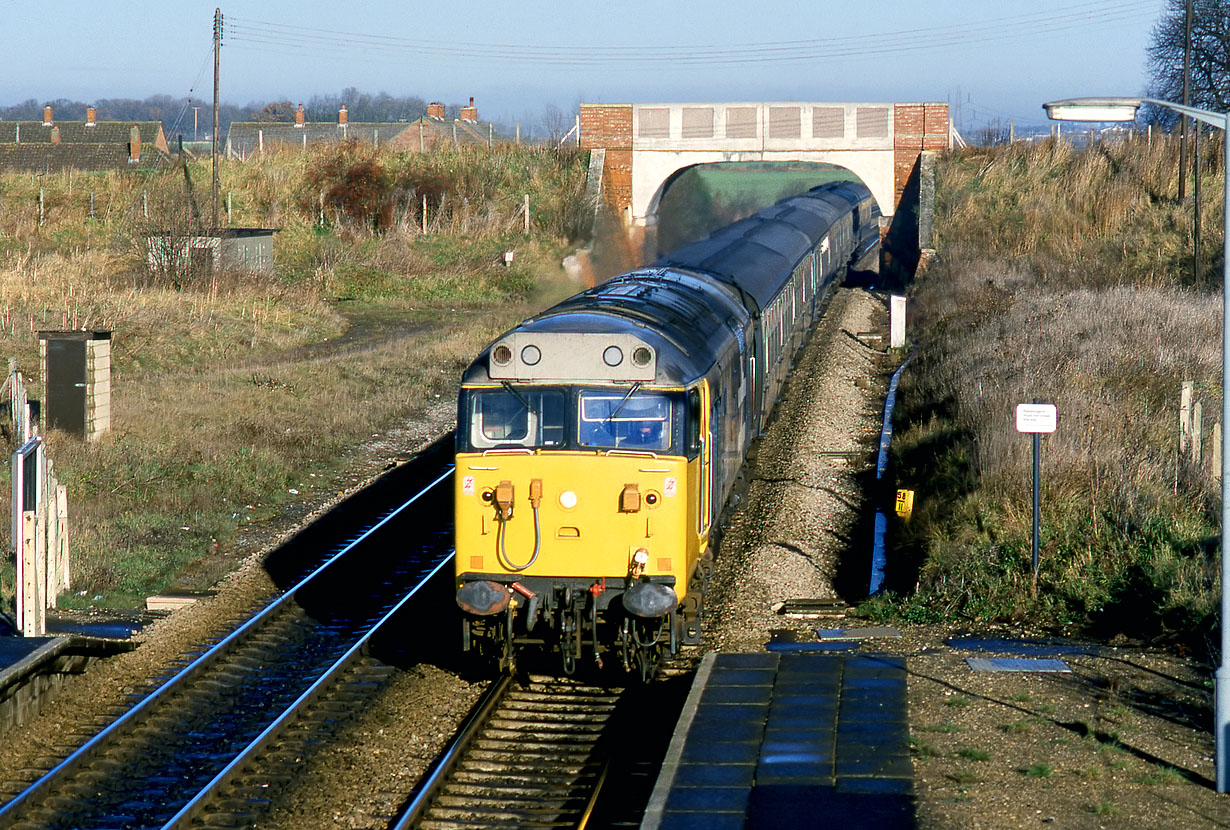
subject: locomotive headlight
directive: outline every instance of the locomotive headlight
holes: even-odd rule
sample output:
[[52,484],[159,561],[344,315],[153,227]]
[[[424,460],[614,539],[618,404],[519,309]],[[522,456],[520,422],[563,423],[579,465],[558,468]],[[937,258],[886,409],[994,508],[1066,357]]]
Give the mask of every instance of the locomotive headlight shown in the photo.
[[646,548],[638,548],[633,555],[633,562],[642,567],[646,567],[649,560],[649,554]]
[[541,351],[536,345],[526,345],[521,352],[521,357],[522,361],[525,365],[532,366],[537,365],[541,358]]
[[576,493],[572,491],[563,491],[559,497],[559,504],[565,509],[571,509],[576,507],[578,500]]
[[605,364],[610,367],[617,367],[623,362],[624,356],[622,350],[617,346],[611,345],[603,353],[603,359]]

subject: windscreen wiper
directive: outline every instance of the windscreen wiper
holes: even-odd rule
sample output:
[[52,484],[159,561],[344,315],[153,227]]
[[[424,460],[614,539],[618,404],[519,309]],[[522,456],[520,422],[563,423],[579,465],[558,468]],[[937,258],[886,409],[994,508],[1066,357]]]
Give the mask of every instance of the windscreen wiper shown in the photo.
[[617,406],[603,422],[604,426],[608,424],[619,414],[630,399],[641,387],[642,383],[639,381],[634,383],[630,389]]
[[508,381],[505,380],[500,383],[506,390],[515,396],[525,409],[527,412],[531,411],[531,406],[527,399]]

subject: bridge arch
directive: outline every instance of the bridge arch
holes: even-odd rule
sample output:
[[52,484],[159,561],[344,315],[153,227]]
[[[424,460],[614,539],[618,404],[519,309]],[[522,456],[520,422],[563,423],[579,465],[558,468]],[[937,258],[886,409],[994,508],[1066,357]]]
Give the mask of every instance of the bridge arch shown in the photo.
[[[874,168],[859,170],[847,166],[851,160],[845,157],[840,161],[833,161],[826,158],[815,158],[797,154],[783,157],[747,159],[743,158],[720,158],[704,160],[688,159],[664,176],[645,204],[643,226],[657,226],[662,201],[666,193],[680,177],[690,170],[712,164],[750,161],[819,163],[842,168],[857,176],[871,191],[882,211],[887,205],[891,210],[893,194],[890,188],[885,187],[886,182],[879,182],[878,191],[868,179],[868,175],[877,172]],[[656,174],[648,177],[650,181],[659,177]]]
[[950,134],[947,103],[798,102],[725,103],[623,104],[581,104],[579,125],[581,146],[603,152],[598,156],[603,195],[630,231],[654,227],[662,196],[671,181],[689,167],[713,162],[784,161],[821,162],[841,166],[858,175],[874,194],[885,217],[892,216],[921,151],[948,149]]

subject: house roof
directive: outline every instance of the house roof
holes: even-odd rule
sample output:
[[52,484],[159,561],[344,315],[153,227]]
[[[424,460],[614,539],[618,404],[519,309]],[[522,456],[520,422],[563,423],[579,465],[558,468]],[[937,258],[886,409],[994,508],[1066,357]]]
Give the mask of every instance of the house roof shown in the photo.
[[162,151],[169,152],[161,122],[157,121],[98,121],[90,127],[81,121],[56,122],[53,126],[46,126],[40,121],[0,121],[0,144],[21,143],[51,143],[53,127],[59,128],[60,144],[106,144],[110,143],[127,145],[132,127],[136,126],[140,132],[142,142],[156,145]]
[[412,122],[353,122],[343,125],[332,122],[308,122],[300,127],[291,122],[232,122],[227,136],[226,147],[228,154],[246,156],[258,150],[262,143],[271,148],[279,144],[300,145],[304,143],[335,142],[353,139],[376,145],[390,145],[403,149],[412,149],[418,147],[420,123],[424,132],[425,143],[432,146],[447,141],[467,144],[488,143],[489,137],[499,140],[503,139],[488,122],[424,117]]
[[422,129],[424,136],[424,144],[455,142],[459,144],[486,144],[490,141],[503,141],[504,137],[495,130],[492,122],[455,119],[443,119],[430,116],[424,116],[410,123],[399,139],[399,144],[404,143],[410,148],[419,140],[419,134]]
[[0,144],[0,170],[42,173],[71,169],[87,171],[146,169],[157,168],[169,160],[170,156],[150,144],[143,144],[140,160],[130,162],[127,143],[89,143],[73,144],[27,143],[23,134],[23,143]]
[[306,139],[307,143],[326,142],[338,142],[353,139],[381,145],[391,139],[407,127],[407,122],[353,122],[343,125],[332,122],[309,122],[300,127],[292,122],[232,122],[227,135],[226,152],[245,156],[258,150],[262,143],[271,148],[279,144],[300,145]]

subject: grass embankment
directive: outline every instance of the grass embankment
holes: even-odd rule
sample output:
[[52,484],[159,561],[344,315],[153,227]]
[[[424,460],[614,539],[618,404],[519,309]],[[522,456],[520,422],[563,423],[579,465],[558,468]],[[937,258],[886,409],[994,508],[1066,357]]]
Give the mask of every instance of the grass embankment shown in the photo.
[[[146,177],[107,175],[0,176],[0,355],[14,355],[25,373],[38,374],[38,330],[69,328],[113,329],[112,432],[95,444],[52,433],[47,439],[59,478],[69,489],[74,594],[61,602],[129,607],[167,586],[206,587],[220,575],[240,528],[274,514],[285,501],[330,492],[349,452],[375,434],[422,417],[430,402],[451,397],[460,370],[489,339],[545,302],[543,292],[568,293],[559,265],[572,240],[583,232],[584,157],[518,146],[400,155],[348,147],[314,152],[287,151],[221,164],[222,217],[230,193],[233,227],[278,227],[273,275],[203,274],[180,268],[154,274],[144,265],[148,230],[192,231],[194,223],[178,168]],[[0,573],[0,607],[12,605],[14,574],[11,555]],[[524,194],[531,194],[532,235],[523,236],[520,210]],[[208,163],[191,167],[195,183],[208,183]],[[197,186],[197,200],[208,221],[208,187]],[[0,483],[0,509],[8,511],[9,487]],[[422,197],[428,200],[427,234],[422,233]],[[45,205],[43,225],[38,222],[39,188]],[[504,266],[504,251],[517,252],[512,266]]]
[[[1139,140],[1078,151],[1061,142],[971,150],[946,157],[937,168],[939,260],[913,287],[913,331],[922,348],[903,380],[894,450],[899,485],[917,490],[913,522],[897,528],[894,594],[869,604],[871,612],[922,621],[1015,622],[1053,629],[1171,640],[1201,649],[1210,648],[1217,594],[1218,485],[1210,470],[1213,425],[1220,408],[1220,250],[1222,175],[1215,146],[1205,159],[1205,251],[1217,252],[1193,278],[1187,236],[1192,208],[1176,199],[1177,143]],[[1035,400],[1057,404],[1060,428],[1042,439],[1041,565],[1036,597],[1031,594],[1031,439],[1014,431],[1014,405]],[[1182,381],[1193,381],[1205,415],[1205,461],[1195,464],[1178,453],[1179,392]]]

